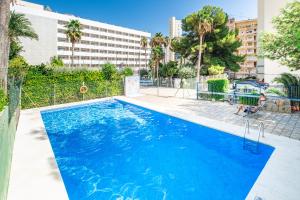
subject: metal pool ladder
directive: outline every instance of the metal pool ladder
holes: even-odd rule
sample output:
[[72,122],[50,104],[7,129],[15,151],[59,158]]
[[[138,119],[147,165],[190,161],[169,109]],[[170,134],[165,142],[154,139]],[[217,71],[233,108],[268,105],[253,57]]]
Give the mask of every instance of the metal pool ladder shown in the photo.
[[259,123],[258,128],[258,137],[256,142],[251,141],[253,140],[248,140],[246,136],[246,135],[250,134],[250,124],[248,119],[246,119],[245,124],[245,130],[243,140],[243,149],[245,150],[249,150],[253,153],[258,153],[259,151],[260,138],[263,137],[264,137],[264,123],[262,122]]

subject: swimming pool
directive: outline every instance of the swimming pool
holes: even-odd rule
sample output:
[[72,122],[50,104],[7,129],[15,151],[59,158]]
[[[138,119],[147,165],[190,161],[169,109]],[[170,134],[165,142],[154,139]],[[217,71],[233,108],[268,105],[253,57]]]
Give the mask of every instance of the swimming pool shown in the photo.
[[256,154],[243,150],[243,139],[239,137],[163,114],[121,101],[111,100],[53,110],[43,111],[42,116],[66,189],[71,200],[106,199],[148,199],[152,200],[159,199],[192,199],[245,199],[251,188],[273,152],[274,148],[263,144],[260,145],[260,153]]

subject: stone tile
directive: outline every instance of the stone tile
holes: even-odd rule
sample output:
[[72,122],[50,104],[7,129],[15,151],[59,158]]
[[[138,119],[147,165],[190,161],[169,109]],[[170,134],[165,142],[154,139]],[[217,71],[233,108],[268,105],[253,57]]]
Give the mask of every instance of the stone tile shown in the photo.
[[292,133],[290,137],[290,138],[298,140],[300,140],[300,134],[298,134]]

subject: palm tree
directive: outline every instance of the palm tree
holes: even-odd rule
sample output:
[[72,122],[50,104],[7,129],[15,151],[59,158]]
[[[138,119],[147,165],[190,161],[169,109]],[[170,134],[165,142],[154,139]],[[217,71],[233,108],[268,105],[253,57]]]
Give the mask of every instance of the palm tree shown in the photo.
[[174,52],[178,54],[179,54],[180,58],[180,65],[185,64],[185,59],[188,58],[191,53],[191,49],[189,43],[189,39],[184,37],[181,38],[177,37],[179,38],[174,38],[171,40],[170,49]]
[[197,79],[199,82],[200,77],[201,61],[202,57],[203,45],[204,38],[206,34],[212,31],[213,27],[213,20],[210,13],[203,9],[196,13],[194,13],[186,18],[185,20],[191,24],[195,32],[196,33],[197,33],[199,41],[198,53],[197,72]]
[[159,66],[160,62],[164,57],[164,52],[161,46],[156,46],[152,48],[152,58],[154,65],[156,69],[157,86],[157,95],[159,95]]
[[38,40],[38,36],[32,27],[32,25],[30,21],[26,18],[24,14],[20,14],[16,13],[13,11],[10,16],[9,27],[8,33],[10,46],[9,59],[12,59],[19,55],[23,48],[19,40],[20,37]]
[[147,54],[148,40],[147,38],[143,36],[141,39],[140,44],[143,49],[144,49],[145,53],[145,69],[147,69]]
[[82,27],[79,21],[80,20],[70,20],[68,24],[66,24],[65,28],[67,29],[65,33],[67,37],[70,41],[72,45],[71,51],[72,50],[71,62],[71,66],[73,66],[74,62],[74,54],[75,44],[80,41],[83,34],[82,29]]
[[30,21],[26,18],[24,14],[20,14],[16,13],[13,11],[11,14],[9,24],[9,33],[8,31],[9,39],[10,43],[15,42],[19,42],[19,39],[20,37],[32,39],[38,39],[38,35],[36,34],[34,30],[31,26],[32,25]]
[[[162,47],[165,46],[165,39],[162,33],[156,33],[152,39],[150,41],[150,45],[152,49],[151,55],[154,63],[154,73],[155,75],[155,70],[158,71],[159,63],[158,64],[157,63],[158,60],[157,59],[158,57],[157,56],[162,54],[158,52],[161,50],[163,55],[164,55],[164,53]],[[152,55],[155,53],[156,53],[156,55]],[[158,72],[157,74],[157,79],[158,77]],[[161,59],[159,59],[159,62],[160,62]],[[163,59],[164,57],[161,58]],[[155,57],[156,59],[154,59]]]
[[161,46],[165,45],[165,39],[162,33],[156,33],[154,37],[152,38],[150,42],[150,46],[153,48],[154,47]]
[[164,45],[165,51],[164,64],[166,64],[166,56],[169,56],[169,52],[171,43],[171,40],[167,35],[164,39]]
[[0,53],[0,85],[3,89],[6,94],[7,92],[7,70],[8,66],[9,48],[8,28],[8,27],[10,15],[10,5],[11,3],[15,4],[15,0],[0,0]]
[[[289,73],[284,73],[274,79],[274,83],[275,82],[283,84],[287,94],[288,98],[297,99],[299,99],[300,97],[300,78],[296,76]],[[299,102],[291,101],[291,104],[294,111],[296,110],[299,111]]]

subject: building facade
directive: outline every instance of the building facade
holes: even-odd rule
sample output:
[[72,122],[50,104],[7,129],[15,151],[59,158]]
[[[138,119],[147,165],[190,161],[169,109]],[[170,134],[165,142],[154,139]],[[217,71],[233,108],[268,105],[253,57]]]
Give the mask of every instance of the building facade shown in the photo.
[[[174,17],[172,17],[169,22],[169,37],[170,39],[177,38],[182,36],[182,24],[181,20],[178,20]],[[170,49],[166,50],[168,51],[167,53],[168,57],[167,61],[174,61],[176,60],[176,56],[174,52],[170,51]]]
[[[280,14],[281,9],[283,9],[287,4],[288,3],[294,1],[292,0],[259,0],[258,3],[258,34],[260,34],[264,32],[275,32],[272,22],[272,19]],[[257,71],[258,79],[264,81],[271,84],[275,77],[276,77],[283,73],[287,72],[295,74],[300,75],[300,74],[299,70],[294,72],[290,71],[288,67],[282,65],[275,61],[270,60],[265,58],[258,60]],[[259,48],[259,42],[258,44],[258,50]]]
[[255,19],[236,21],[234,19],[230,19],[228,25],[231,30],[233,30],[237,29],[238,31],[238,37],[242,43],[242,46],[238,48],[237,54],[245,56],[245,60],[242,64],[241,62],[240,65],[241,69],[236,74],[236,78],[243,78],[252,76],[256,76],[257,56],[257,20]]
[[150,38],[152,34],[145,32],[136,30],[85,19],[80,18],[72,15],[62,14],[53,12],[41,5],[31,3],[22,1],[20,1],[12,8],[15,12],[24,14],[30,21],[34,30],[35,30],[39,37],[38,41],[27,39],[20,39],[24,47],[23,56],[27,59],[29,63],[34,65],[42,63],[48,63],[53,56],[57,56],[63,59],[65,65],[69,66],[71,63],[71,45],[65,33],[66,29],[65,26],[71,19],[79,20],[82,25],[83,29],[82,28],[83,35],[80,42],[75,44],[74,61],[74,67],[99,67],[106,63],[110,63],[115,64],[120,67],[128,66],[136,69],[145,65],[150,60],[150,50],[147,50],[147,58],[146,60],[144,48],[143,50],[140,43],[142,37]]

